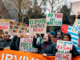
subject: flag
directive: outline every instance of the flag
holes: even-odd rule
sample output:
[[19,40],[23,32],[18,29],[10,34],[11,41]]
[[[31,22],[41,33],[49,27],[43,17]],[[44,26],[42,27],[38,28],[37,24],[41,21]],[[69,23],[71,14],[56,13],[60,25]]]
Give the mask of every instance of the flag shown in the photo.
[[68,29],[68,25],[63,24],[61,28],[61,30],[63,33],[67,33]]
[[68,32],[71,36],[71,40],[75,46],[79,54],[80,54],[80,49],[77,45],[79,36],[78,37],[78,33],[74,32],[72,32],[71,28],[72,30],[72,26],[68,26],[68,29],[67,34]]

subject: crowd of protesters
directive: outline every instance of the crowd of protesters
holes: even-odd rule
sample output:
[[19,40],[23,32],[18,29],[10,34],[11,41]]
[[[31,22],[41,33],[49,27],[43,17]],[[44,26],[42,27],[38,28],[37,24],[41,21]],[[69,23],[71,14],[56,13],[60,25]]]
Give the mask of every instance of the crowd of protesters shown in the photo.
[[[33,37],[31,34],[27,33],[26,34],[26,38],[33,38],[33,44],[32,42],[33,47],[37,48],[38,50],[38,52],[36,53],[43,54],[43,56],[55,56],[55,55],[58,50],[56,49],[57,43],[55,45],[52,40],[52,39],[56,38],[60,40],[67,41],[71,41],[71,35],[67,33],[62,33],[61,31],[57,32],[57,36],[56,33],[54,31],[50,31],[52,32],[44,34],[39,34],[39,38],[36,32],[35,34],[34,32]],[[0,50],[3,50],[5,48],[13,50],[19,51],[19,47],[20,37],[19,37],[16,35],[15,35],[11,38],[10,39],[11,35],[10,37],[7,32],[5,32],[2,38],[0,35]],[[72,55],[72,57],[78,56],[79,55],[74,45],[73,44],[72,50],[70,52]],[[39,41],[38,42],[38,43],[35,42]],[[79,31],[79,33],[80,33],[80,32]]]
[[[57,43],[55,45],[52,40],[53,38],[53,41],[55,37],[56,38],[59,40],[67,41],[71,41],[71,35],[68,33],[64,33],[60,31],[58,31],[56,35],[55,31],[51,31],[50,33],[43,34],[39,34],[39,37],[37,33],[32,34],[34,35],[27,33],[26,34],[26,38],[33,38],[33,44],[32,42],[33,47],[37,48],[38,50],[38,52],[36,53],[43,54],[43,56],[55,56],[55,55],[58,50],[56,49]],[[5,48],[13,50],[19,51],[20,38],[22,38],[17,36],[18,35],[10,36],[9,37],[8,32],[4,32],[3,37],[0,35],[0,50],[3,50]],[[75,57],[79,55],[75,47],[75,44],[74,46],[73,44],[72,49],[70,52],[72,55],[72,57]],[[80,39],[80,32],[79,33],[78,32],[79,38],[78,42]],[[78,47],[80,47],[80,43],[78,43]],[[36,43],[37,42],[39,43]]]

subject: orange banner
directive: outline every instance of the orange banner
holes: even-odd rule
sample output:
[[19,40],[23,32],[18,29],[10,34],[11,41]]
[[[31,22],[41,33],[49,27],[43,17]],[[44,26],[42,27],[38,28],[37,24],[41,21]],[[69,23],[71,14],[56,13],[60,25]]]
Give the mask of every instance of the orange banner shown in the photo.
[[[4,49],[3,51],[0,51],[0,60],[55,60],[55,59],[54,55],[53,57],[51,56],[44,57],[43,55],[39,54],[32,53],[19,51],[16,51]],[[80,60],[80,56],[78,56],[73,58],[71,59],[73,60]]]

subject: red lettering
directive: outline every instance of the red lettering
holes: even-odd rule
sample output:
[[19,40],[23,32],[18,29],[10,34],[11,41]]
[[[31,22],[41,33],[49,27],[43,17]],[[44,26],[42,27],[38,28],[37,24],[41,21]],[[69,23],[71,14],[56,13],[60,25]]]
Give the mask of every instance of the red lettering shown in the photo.
[[55,14],[55,18],[62,18],[62,14]]
[[32,32],[39,32],[43,31],[43,28],[37,28],[32,30],[34,31]]
[[8,27],[2,26],[0,26],[0,29],[8,29]]
[[58,44],[57,49],[60,49],[60,45],[59,46]]
[[69,60],[68,57],[70,55],[66,54],[68,55],[63,55],[63,59],[65,59]]

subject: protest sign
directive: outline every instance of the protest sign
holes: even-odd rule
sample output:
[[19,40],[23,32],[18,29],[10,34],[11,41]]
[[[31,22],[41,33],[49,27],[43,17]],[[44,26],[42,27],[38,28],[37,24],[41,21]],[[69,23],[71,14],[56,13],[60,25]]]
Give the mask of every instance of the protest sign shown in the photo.
[[56,59],[54,60],[71,60],[71,54],[69,52],[69,54],[57,53],[56,54],[56,58],[55,56]]
[[46,33],[46,20],[44,19],[29,19],[29,33],[31,33],[31,34],[36,32],[37,33]]
[[22,34],[24,38],[26,36],[27,28],[27,24],[15,22],[10,22],[10,26],[9,33],[11,35],[18,35],[16,36],[21,37]]
[[62,22],[63,14],[61,13],[50,13],[48,14],[47,15],[46,20],[47,22],[47,26],[62,26]]
[[[40,54],[31,53],[27,52],[16,51],[12,50],[4,49],[5,50],[0,50],[0,60],[55,60],[55,56],[46,56],[46,57]],[[78,57],[72,57],[72,60],[80,60],[80,56],[76,56]],[[64,57],[66,58],[65,55]]]
[[8,31],[9,29],[10,20],[6,19],[0,19],[0,29],[3,29],[4,31]]
[[60,52],[67,53],[71,50],[72,50],[72,47],[73,43],[69,41],[64,41],[58,40],[57,43],[57,47],[59,54]]
[[72,48],[73,43],[69,41],[64,41],[58,40],[57,43],[57,47],[56,47],[58,50],[57,54],[56,52],[56,56],[55,60],[71,60],[71,54],[68,52],[73,49]]
[[77,12],[80,12],[80,1],[76,1],[78,2],[72,2],[71,5],[71,11],[70,15],[76,15]]
[[37,52],[37,49],[32,46],[32,44],[33,38],[22,38],[21,37],[20,42],[19,50],[22,51],[26,50],[28,52]]
[[76,19],[76,20],[72,28],[72,32],[74,32],[78,33],[80,30],[80,19]]

